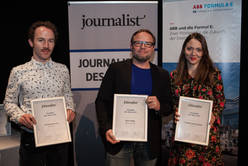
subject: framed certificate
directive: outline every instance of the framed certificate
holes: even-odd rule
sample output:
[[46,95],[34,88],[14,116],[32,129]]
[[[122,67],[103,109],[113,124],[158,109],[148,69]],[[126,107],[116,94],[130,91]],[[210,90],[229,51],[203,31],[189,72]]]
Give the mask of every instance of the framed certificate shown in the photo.
[[178,141],[196,144],[205,145],[207,146],[209,141],[209,136],[210,124],[212,109],[213,101],[193,98],[180,96],[179,102],[179,106],[178,111],[180,115],[180,118],[176,126],[175,140]]
[[113,119],[113,133],[117,139],[117,140],[126,141],[137,141],[146,142],[147,140],[147,122],[148,110],[147,105],[145,102],[147,98],[147,95],[135,95],[119,94],[115,94],[114,96]]
[[36,99],[31,101],[32,113],[35,118],[37,123],[34,127],[34,131],[35,141],[36,147],[61,143],[70,142],[71,142],[71,136],[69,126],[67,119],[67,112],[65,104],[65,100],[64,97],[55,97],[53,98],[48,98]]

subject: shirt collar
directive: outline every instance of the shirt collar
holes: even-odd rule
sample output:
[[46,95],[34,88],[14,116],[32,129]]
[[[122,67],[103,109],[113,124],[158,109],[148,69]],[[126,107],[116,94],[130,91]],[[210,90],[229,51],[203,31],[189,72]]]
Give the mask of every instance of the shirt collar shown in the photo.
[[52,67],[53,63],[52,58],[50,58],[50,60],[45,63],[40,62],[36,60],[32,57],[31,60],[32,64],[40,68],[45,67]]

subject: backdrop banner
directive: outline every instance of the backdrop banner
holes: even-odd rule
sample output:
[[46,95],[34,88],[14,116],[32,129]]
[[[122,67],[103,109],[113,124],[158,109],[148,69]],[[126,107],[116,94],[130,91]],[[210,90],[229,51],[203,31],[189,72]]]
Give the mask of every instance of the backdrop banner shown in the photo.
[[238,145],[239,96],[240,74],[240,61],[241,29],[241,0],[179,0],[175,1],[165,0],[163,2],[163,67],[170,71],[175,69],[178,61],[183,42],[188,35],[193,32],[199,32],[206,37],[210,55],[216,66],[221,70],[224,87],[224,91],[227,101],[222,115],[221,140],[222,151],[227,154],[237,155]]
[[[70,62],[72,85],[72,89],[95,89],[99,88],[102,79],[110,63],[123,60],[124,59],[130,58],[130,39],[132,34],[138,29],[145,28],[151,30],[157,37],[157,2],[153,1],[131,1],[127,2],[123,1],[101,2],[91,2],[69,2],[68,8],[69,16],[69,27],[70,49]],[[156,63],[156,55],[153,62]]]
[[[130,57],[130,40],[133,33],[139,29],[144,28],[149,29],[157,37],[157,23],[158,3],[155,1],[86,1],[78,2],[72,1],[68,3],[69,30],[70,60],[71,80],[77,115],[73,124],[73,132],[75,159],[75,165],[83,166],[92,165],[104,165],[104,149],[99,135],[97,129],[98,127],[95,110],[95,99],[103,77],[108,67],[111,63],[121,61]],[[153,63],[157,64],[157,45],[156,47]]]

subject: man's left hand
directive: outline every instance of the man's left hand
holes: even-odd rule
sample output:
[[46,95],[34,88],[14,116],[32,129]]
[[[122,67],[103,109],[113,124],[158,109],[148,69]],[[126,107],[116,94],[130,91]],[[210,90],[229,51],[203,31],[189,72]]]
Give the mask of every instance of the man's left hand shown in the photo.
[[69,123],[73,121],[75,117],[75,111],[74,113],[71,109],[67,109],[67,120]]

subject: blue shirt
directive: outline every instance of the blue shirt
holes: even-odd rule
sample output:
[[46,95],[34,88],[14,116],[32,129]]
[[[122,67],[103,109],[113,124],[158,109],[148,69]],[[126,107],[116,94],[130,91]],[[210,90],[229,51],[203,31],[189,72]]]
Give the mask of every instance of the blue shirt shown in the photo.
[[151,69],[143,69],[139,68],[133,64],[132,65],[132,71],[131,88],[131,94],[135,94],[146,95],[150,96],[152,92],[152,82]]

